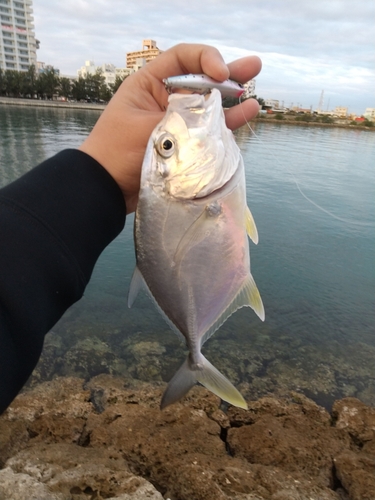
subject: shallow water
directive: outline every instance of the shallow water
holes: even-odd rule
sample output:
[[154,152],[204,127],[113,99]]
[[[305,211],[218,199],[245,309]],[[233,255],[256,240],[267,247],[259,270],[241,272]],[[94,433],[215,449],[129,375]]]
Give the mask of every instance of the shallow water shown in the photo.
[[[252,271],[265,305],[266,320],[263,324],[250,309],[246,308],[233,315],[205,345],[206,356],[238,386],[250,400],[268,393],[284,395],[291,390],[299,390],[328,407],[335,397],[355,396],[375,406],[375,164],[375,133],[348,129],[307,127],[254,123],[255,138],[246,126],[236,132],[236,139],[242,151],[246,167],[248,203],[255,219],[260,237],[258,246],[251,244]],[[132,220],[129,216],[124,232],[104,251],[98,262],[84,298],[70,309],[46,338],[44,355],[31,380],[32,384],[57,374],[91,376],[104,372],[149,380],[168,380],[185,357],[185,349],[159,316],[146,296],[138,297],[132,309],[127,309],[126,298],[134,263]],[[5,185],[44,159],[64,148],[78,146],[97,120],[100,112],[92,111],[5,107],[0,108],[0,185]],[[301,195],[298,186],[306,196],[332,215],[323,212]]]

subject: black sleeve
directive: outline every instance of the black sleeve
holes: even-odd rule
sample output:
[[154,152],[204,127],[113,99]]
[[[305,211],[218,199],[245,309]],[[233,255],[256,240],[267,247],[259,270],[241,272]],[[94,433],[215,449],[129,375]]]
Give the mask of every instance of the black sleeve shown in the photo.
[[28,379],[40,356],[45,335],[71,305],[81,298],[96,262],[103,249],[122,231],[125,221],[125,202],[117,184],[102,166],[89,156],[79,150],[65,150],[35,168],[14,182],[0,190],[0,414],[8,406]]

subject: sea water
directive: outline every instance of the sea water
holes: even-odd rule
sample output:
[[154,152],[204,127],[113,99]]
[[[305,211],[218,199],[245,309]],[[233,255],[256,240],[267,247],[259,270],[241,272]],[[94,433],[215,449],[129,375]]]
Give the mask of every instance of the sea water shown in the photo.
[[[354,396],[375,406],[375,134],[371,131],[330,127],[316,127],[252,122],[256,136],[245,126],[234,134],[243,154],[246,170],[247,199],[259,231],[259,245],[250,244],[252,272],[264,302],[266,319],[263,324],[248,307],[236,312],[204,346],[205,356],[238,386],[246,398],[253,399],[268,394],[287,395],[293,390],[302,392],[328,407],[337,397]],[[70,309],[46,337],[44,354],[30,381],[34,383],[60,375],[79,375],[87,378],[103,373],[154,381],[167,381],[186,357],[186,350],[157,313],[147,296],[141,294],[130,311],[125,302],[135,262],[132,228],[134,216],[128,216],[124,231],[107,247],[98,261],[84,298]],[[7,184],[46,158],[65,148],[78,146],[85,139],[101,112],[50,108],[25,108],[0,106],[0,186]]]

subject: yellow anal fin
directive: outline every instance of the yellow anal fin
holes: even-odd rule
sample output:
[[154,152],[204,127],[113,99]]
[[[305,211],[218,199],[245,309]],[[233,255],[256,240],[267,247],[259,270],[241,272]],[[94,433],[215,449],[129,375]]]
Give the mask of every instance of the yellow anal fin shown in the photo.
[[255,222],[249,208],[246,205],[246,231],[251,240],[257,245],[259,240],[258,236],[258,232],[256,227]]
[[239,298],[244,301],[246,305],[250,306],[263,322],[265,318],[265,313],[263,303],[258,289],[252,276],[250,275],[241,293]]

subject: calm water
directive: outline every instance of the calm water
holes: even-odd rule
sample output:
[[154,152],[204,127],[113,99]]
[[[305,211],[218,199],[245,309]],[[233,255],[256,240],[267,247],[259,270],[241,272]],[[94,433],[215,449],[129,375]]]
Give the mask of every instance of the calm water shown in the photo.
[[[256,221],[260,238],[258,246],[251,245],[252,271],[262,296],[266,311],[266,321],[262,324],[250,309],[243,309],[230,318],[205,346],[207,357],[235,383],[247,397],[254,398],[271,393],[285,395],[291,390],[299,390],[328,407],[335,397],[354,396],[375,406],[375,134],[367,131],[291,126],[259,123],[255,125],[256,139],[245,126],[235,134],[244,157],[247,173],[248,203]],[[61,374],[89,377],[103,372],[149,380],[168,380],[186,355],[184,348],[158,315],[147,297],[140,296],[131,310],[126,309],[126,296],[134,264],[131,216],[124,231],[105,251],[99,260],[84,298],[70,309],[46,339],[45,353],[30,383]],[[78,146],[100,116],[96,111],[15,108],[2,106],[0,110],[0,185],[5,185],[44,159],[64,148]],[[297,184],[305,195],[332,215],[322,211],[300,194]]]

